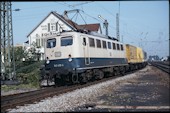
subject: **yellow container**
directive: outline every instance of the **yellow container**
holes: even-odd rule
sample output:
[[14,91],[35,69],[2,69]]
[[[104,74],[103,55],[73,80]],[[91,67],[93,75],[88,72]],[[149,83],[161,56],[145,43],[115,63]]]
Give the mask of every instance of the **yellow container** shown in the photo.
[[144,62],[144,54],[142,48],[137,47],[137,61],[140,62]]
[[126,56],[129,64],[130,63],[137,63],[144,62],[144,54],[142,48],[133,46],[128,44],[126,44]]

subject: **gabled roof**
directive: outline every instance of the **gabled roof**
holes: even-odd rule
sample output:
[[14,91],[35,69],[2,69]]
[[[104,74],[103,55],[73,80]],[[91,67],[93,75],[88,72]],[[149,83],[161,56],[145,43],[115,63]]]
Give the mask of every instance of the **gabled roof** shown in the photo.
[[100,24],[98,23],[94,24],[91,24],[79,25],[83,30],[83,28],[86,29],[90,31],[98,31],[100,27]]
[[79,25],[71,20],[67,19],[66,19],[61,15],[53,11],[51,12],[37,25],[27,36],[27,37],[36,29],[41,25],[44,20],[48,18],[50,14],[52,14],[58,18],[63,22],[69,27],[73,30],[75,31],[85,29],[91,31],[98,31],[100,27],[100,24],[99,23],[93,24],[89,24]]
[[74,23],[73,21],[65,19],[63,16],[55,12],[50,12],[53,14],[57,17],[67,25],[69,25],[67,26],[74,30],[76,30],[76,26],[73,25],[77,23]]

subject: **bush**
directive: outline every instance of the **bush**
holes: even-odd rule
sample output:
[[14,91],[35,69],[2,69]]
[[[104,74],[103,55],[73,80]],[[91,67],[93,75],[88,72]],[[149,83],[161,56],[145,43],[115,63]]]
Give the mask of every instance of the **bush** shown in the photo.
[[[32,72],[35,68],[40,68],[40,67],[42,63],[43,62],[33,62],[33,63],[23,67],[19,67],[16,71],[18,73],[28,73]],[[21,64],[22,65],[25,63]]]
[[39,78],[40,70],[39,69],[35,69],[33,72],[32,71],[28,77],[28,83],[32,83],[33,86],[39,86]]
[[[24,84],[32,84],[34,86],[38,87],[39,85],[40,70],[40,66],[41,66],[43,62],[35,62],[31,64],[23,67],[21,67],[16,71],[17,73],[17,77],[20,82]],[[21,65],[23,65],[22,63]]]

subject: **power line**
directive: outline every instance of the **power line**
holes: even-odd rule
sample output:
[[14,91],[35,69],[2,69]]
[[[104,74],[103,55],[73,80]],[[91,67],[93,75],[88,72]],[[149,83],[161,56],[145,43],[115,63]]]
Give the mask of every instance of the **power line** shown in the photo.
[[72,5],[70,6],[74,7],[79,6],[90,3],[90,2],[94,2],[95,1],[90,1],[88,2],[80,3]]
[[95,20],[99,21],[100,23],[101,21],[95,17],[92,16],[86,13],[84,13],[86,12],[81,10],[84,14],[94,19]]
[[56,4],[54,5],[42,6],[30,7],[18,9],[14,9],[17,10],[27,10],[34,9],[43,8],[52,7],[56,7]]
[[111,15],[116,18],[116,16],[111,12],[104,7],[98,3],[97,3],[100,7],[104,9],[105,11]]
[[[98,3],[97,3],[100,7],[101,8],[103,9],[109,14],[115,18],[117,17],[111,12],[109,12],[111,11],[107,9]],[[120,20],[125,24],[127,25],[127,22],[126,22],[120,18],[118,19]],[[120,2],[119,4],[119,13],[120,11]],[[136,26],[135,29],[137,28]],[[133,26],[134,26],[134,25],[133,24]],[[132,27],[132,26],[131,25],[131,27]],[[134,30],[134,29],[133,28],[133,30]],[[122,30],[121,29],[121,31],[122,31]]]
[[[38,14],[28,15],[16,16],[12,17],[16,19],[21,19],[26,18],[26,19],[31,17],[38,17],[44,15],[46,15],[46,13],[36,13]],[[38,15],[39,16],[37,16],[37,15]]]

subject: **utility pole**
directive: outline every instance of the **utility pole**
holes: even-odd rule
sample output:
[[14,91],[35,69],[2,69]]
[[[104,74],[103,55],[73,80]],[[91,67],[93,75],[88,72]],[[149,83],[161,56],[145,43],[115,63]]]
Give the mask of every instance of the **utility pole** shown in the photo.
[[106,30],[105,34],[106,32],[106,36],[108,36],[108,24],[107,20],[102,17],[100,16],[102,15],[97,16],[105,22],[103,24]]
[[119,22],[120,10],[120,0],[119,2],[119,10],[117,14],[116,12],[116,34],[118,41],[120,41],[120,37],[119,26]]
[[116,17],[116,32],[118,41],[120,41],[119,30],[119,14],[117,12]]
[[16,79],[15,66],[14,50],[13,41],[13,36],[12,19],[12,10],[11,3],[10,1],[6,2],[2,1],[4,2],[0,2],[0,19],[1,25],[0,23],[1,28],[0,26],[1,43],[1,80],[7,80],[5,79],[12,80]]

